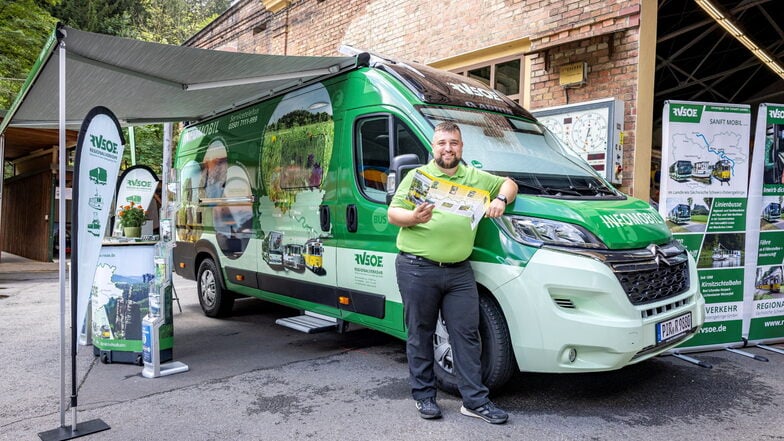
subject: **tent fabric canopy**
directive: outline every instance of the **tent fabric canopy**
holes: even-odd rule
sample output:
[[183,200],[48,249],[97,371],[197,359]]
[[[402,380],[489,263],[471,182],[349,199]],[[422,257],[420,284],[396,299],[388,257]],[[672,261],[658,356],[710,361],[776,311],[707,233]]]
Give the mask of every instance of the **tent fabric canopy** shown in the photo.
[[122,125],[201,120],[295,86],[356,67],[357,57],[324,57],[247,54],[160,44],[86,32],[59,25],[45,47],[22,90],[0,126],[0,134],[9,126],[58,128],[59,56],[57,35],[65,46],[66,57],[66,125],[78,127],[88,111],[99,104],[111,109]]

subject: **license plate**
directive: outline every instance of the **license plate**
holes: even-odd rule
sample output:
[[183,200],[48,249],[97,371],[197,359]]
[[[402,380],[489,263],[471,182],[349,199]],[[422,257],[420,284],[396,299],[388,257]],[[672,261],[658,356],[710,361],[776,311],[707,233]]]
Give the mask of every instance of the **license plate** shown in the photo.
[[690,331],[692,327],[692,316],[691,312],[687,312],[687,313],[669,320],[661,322],[656,324],[656,343],[659,344],[680,336],[685,333]]

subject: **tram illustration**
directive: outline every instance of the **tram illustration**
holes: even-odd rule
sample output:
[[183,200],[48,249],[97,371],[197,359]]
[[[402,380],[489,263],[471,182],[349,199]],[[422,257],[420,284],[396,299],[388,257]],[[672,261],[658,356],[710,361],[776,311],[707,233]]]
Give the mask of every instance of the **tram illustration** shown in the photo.
[[325,275],[326,271],[323,267],[323,247],[321,243],[318,239],[310,239],[304,245],[305,249],[303,254],[305,267],[317,275]]
[[767,272],[762,274],[760,278],[757,280],[755,285],[758,290],[762,291],[766,291],[772,293],[779,293],[781,288],[782,274],[781,267],[776,267],[771,270]]
[[691,210],[688,205],[684,204],[678,204],[671,209],[667,216],[667,220],[673,223],[678,225],[685,224],[691,221]]
[[781,219],[781,204],[777,202],[770,202],[763,210],[762,215],[762,219],[768,222],[774,223]]
[[712,176],[716,179],[721,183],[729,183],[732,174],[731,165],[730,161],[726,160],[720,160],[715,163],[712,172]]

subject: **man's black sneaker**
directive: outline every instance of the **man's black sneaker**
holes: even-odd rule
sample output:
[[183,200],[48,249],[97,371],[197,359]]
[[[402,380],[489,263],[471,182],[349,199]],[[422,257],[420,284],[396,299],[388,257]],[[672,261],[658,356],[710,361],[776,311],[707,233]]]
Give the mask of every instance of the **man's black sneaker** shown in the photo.
[[464,415],[472,417],[480,418],[489,423],[494,424],[504,424],[508,419],[508,415],[505,411],[495,406],[492,402],[488,402],[485,404],[473,409],[468,408],[463,405],[459,411]]
[[440,408],[433,397],[429,397],[421,400],[416,400],[416,406],[418,410],[421,417],[425,419],[436,419],[442,417],[442,413]]

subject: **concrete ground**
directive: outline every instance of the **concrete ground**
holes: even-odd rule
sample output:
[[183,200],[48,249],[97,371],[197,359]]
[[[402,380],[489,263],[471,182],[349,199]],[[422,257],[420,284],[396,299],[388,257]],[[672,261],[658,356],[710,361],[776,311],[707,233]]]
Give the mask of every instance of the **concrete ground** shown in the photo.
[[[193,282],[174,277],[183,312],[175,309],[174,359],[189,365],[189,372],[153,379],[142,378],[140,366],[124,364],[102,364],[89,347],[80,347],[77,357],[78,421],[101,419],[111,429],[83,438],[98,440],[467,440],[647,440],[654,439],[767,440],[784,439],[784,381],[784,356],[752,347],[749,351],[770,358],[766,363],[722,351],[694,354],[714,366],[712,370],[700,368],[673,357],[661,357],[614,372],[575,375],[519,374],[493,399],[511,414],[507,425],[494,426],[459,415],[460,399],[443,393],[438,397],[446,416],[437,422],[419,419],[408,391],[404,343],[371,330],[308,335],[275,325],[275,319],[295,314],[293,310],[252,299],[238,301],[231,319],[209,319],[200,312]],[[57,265],[18,260],[4,253],[0,259],[0,358],[5,361],[0,379],[0,440],[38,440],[39,433],[60,427],[60,390],[59,289]],[[66,358],[66,378],[70,379],[70,358]],[[66,426],[72,423],[70,410],[65,416]]]

